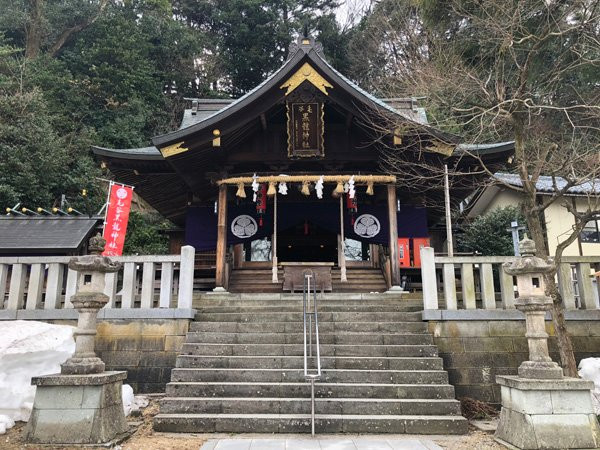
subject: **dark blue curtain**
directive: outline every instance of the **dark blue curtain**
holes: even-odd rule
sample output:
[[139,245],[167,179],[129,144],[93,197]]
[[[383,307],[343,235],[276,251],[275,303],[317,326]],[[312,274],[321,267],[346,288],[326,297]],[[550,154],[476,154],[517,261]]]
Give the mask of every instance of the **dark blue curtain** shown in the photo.
[[[326,203],[289,203],[278,201],[278,230],[283,231],[306,221],[336,234],[340,232],[339,215],[339,204],[330,202]],[[273,230],[273,204],[269,202],[267,211],[262,217],[262,226],[260,226],[260,218],[253,203],[229,206],[227,219],[228,244],[236,244],[272,236]],[[359,205],[358,212],[354,214],[355,226],[351,224],[351,216],[345,208],[344,213],[344,232],[346,237],[364,242],[388,245],[389,234],[387,205]],[[209,250],[216,248],[217,232],[217,216],[212,207],[190,207],[187,212],[185,234],[186,244],[194,246],[198,251]],[[398,237],[428,237],[426,208],[403,207],[398,213]]]

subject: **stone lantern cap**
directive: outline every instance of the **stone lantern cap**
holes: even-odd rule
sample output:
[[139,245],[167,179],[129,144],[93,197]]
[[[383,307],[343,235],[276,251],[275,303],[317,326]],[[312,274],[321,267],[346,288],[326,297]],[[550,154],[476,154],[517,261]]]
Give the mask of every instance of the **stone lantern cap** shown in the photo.
[[519,243],[519,249],[521,257],[517,258],[512,262],[503,264],[504,271],[510,275],[539,274],[550,272],[554,268],[552,264],[545,260],[536,256],[535,257],[536,249],[535,242],[532,240],[525,234],[523,239]]
[[110,258],[101,255],[105,248],[106,240],[98,233],[95,237],[90,238],[88,247],[91,254],[72,258],[70,259],[68,266],[69,268],[78,272],[92,272],[109,273],[118,271],[121,267],[122,264],[118,262],[113,262]]

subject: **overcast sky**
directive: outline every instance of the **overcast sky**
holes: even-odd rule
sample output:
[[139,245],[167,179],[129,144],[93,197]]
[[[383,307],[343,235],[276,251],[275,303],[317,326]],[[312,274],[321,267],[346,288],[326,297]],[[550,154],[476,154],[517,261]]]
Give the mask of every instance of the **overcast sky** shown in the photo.
[[364,10],[368,7],[372,0],[342,0],[336,12],[337,20],[342,25],[346,25],[350,19],[355,23],[362,17]]

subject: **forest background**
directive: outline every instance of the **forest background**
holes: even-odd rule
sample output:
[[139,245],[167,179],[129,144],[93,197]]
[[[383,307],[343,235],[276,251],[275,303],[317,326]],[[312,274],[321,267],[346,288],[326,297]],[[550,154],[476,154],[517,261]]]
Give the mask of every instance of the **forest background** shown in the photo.
[[[422,96],[432,125],[465,137],[465,142],[513,140],[512,129],[494,126],[481,129],[462,117],[471,100],[444,89],[443,99],[427,91],[431,87],[415,82],[415,73],[434,73],[429,63],[447,64],[438,57],[448,43],[463,65],[494,59],[485,44],[485,30],[478,29],[475,21],[464,19],[479,9],[487,14],[484,4],[466,0],[390,0],[346,2],[331,0],[0,0],[0,206],[4,208],[18,204],[29,208],[58,206],[63,199],[80,211],[98,211],[105,200],[109,175],[91,155],[90,145],[119,148],[147,146],[151,137],[177,128],[188,97],[238,97],[254,87],[283,63],[289,45],[305,27],[323,44],[325,56],[335,68],[376,96]],[[165,248],[165,237],[157,231],[167,225],[152,215],[134,214],[126,246],[127,253],[159,252]],[[507,1],[499,16],[525,5],[528,18],[551,7],[550,1]],[[599,87],[585,70],[581,68],[577,81],[597,93]],[[547,62],[560,55],[562,50],[558,47],[544,49]],[[462,15],[457,6],[468,8]]]

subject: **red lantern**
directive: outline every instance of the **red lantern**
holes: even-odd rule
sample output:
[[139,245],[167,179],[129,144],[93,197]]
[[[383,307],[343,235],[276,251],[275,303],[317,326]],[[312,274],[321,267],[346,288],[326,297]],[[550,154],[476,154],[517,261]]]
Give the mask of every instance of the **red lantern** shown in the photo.
[[357,212],[358,208],[358,204],[356,195],[352,198],[351,198],[349,193],[347,193],[346,196],[346,205],[347,209],[351,216],[351,224],[353,227],[355,220],[355,213]]
[[257,192],[256,203],[256,210],[259,217],[259,226],[263,226],[263,215],[265,214],[267,207],[267,185],[263,183],[259,185],[259,188]]

